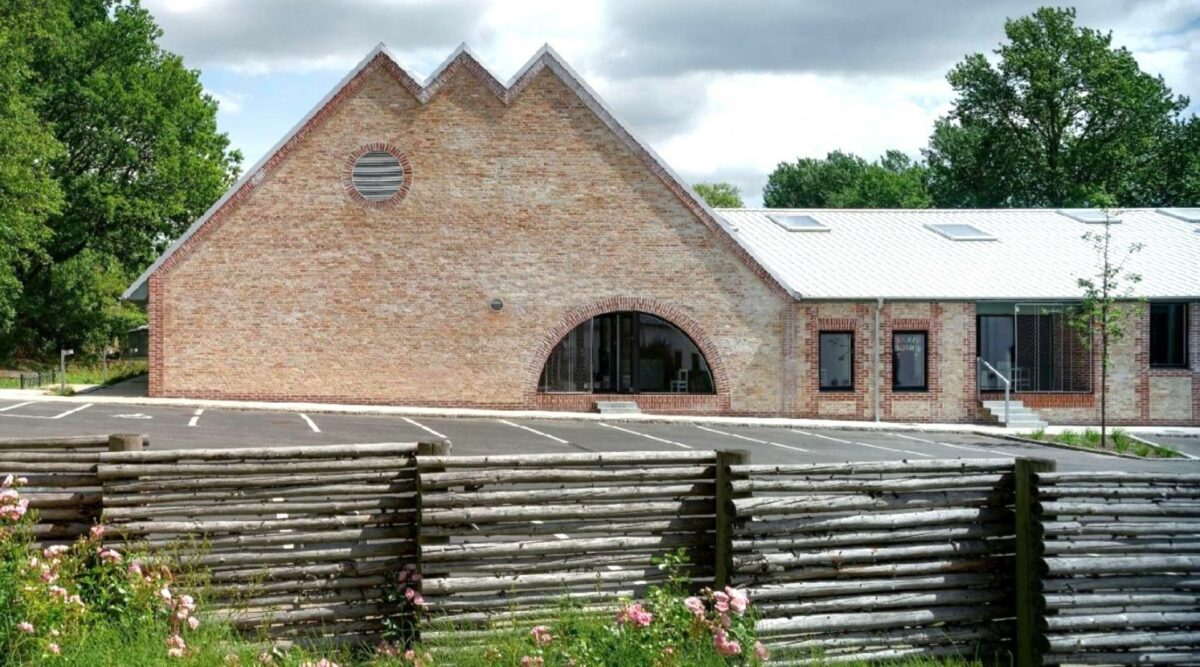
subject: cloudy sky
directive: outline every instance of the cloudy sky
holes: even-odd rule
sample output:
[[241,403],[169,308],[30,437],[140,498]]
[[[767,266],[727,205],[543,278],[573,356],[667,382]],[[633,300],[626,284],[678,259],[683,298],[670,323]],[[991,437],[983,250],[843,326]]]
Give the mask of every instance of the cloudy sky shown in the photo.
[[[506,0],[143,0],[164,30],[163,44],[201,72],[205,88],[220,101],[219,124],[252,165],[378,42],[385,41],[415,78],[423,79],[460,43],[465,41],[500,80],[506,82],[542,43],[549,43],[602,95],[625,123],[689,180],[727,180],[740,186],[748,205],[758,205],[767,175],[779,162],[841,149],[874,158],[890,147],[916,155],[928,138],[934,119],[947,111],[951,97],[945,71],[967,53],[992,51],[1003,38],[1003,19],[1028,13],[1042,3],[1019,0],[776,0]],[[1200,112],[1200,0],[1080,0],[1080,23],[1113,32],[1114,42],[1134,52],[1144,70],[1162,75],[1175,92],[1192,97],[1191,112]]]

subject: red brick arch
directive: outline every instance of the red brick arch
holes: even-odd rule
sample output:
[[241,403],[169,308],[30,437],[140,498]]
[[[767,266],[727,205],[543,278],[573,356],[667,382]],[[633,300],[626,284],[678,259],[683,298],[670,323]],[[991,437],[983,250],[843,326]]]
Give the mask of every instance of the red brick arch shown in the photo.
[[715,395],[724,399],[722,403],[727,402],[730,390],[729,383],[723,361],[712,338],[702,326],[677,306],[649,298],[620,296],[608,298],[569,310],[557,326],[549,330],[533,354],[528,370],[526,385],[528,394],[536,396],[538,383],[544,366],[555,346],[573,329],[591,318],[608,313],[622,311],[639,311],[658,317],[672,324],[682,331],[693,341],[704,357],[712,376]]

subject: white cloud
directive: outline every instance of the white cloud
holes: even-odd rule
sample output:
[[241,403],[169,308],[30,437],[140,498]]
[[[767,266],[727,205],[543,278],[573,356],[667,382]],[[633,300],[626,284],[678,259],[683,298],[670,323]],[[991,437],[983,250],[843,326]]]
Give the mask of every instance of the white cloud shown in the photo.
[[239,114],[243,109],[247,95],[230,91],[221,92],[219,91],[206,89],[204,92],[214,99],[218,104],[219,113],[223,113],[231,115]]

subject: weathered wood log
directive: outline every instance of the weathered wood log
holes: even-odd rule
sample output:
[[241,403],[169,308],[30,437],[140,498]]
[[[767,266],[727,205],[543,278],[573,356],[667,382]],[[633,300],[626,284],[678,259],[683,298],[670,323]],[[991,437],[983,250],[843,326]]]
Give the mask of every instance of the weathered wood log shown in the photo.
[[1142,537],[1138,539],[1049,540],[1043,545],[1043,553],[1054,555],[1075,555],[1083,553],[1095,553],[1102,554],[1119,553],[1142,554],[1147,553],[1200,554],[1200,539],[1162,539]]
[[1189,576],[1135,575],[1133,576],[1106,576],[1102,577],[1078,576],[1067,578],[1044,578],[1042,584],[1046,592],[1079,592],[1103,590],[1130,590],[1141,591],[1158,589],[1171,590],[1200,590],[1200,575]]
[[556,588],[575,584],[580,585],[588,585],[607,582],[617,582],[624,583],[662,579],[663,573],[655,567],[636,570],[602,571],[586,573],[522,575],[493,577],[471,577],[425,578],[423,582],[423,591],[426,595],[435,594],[449,595],[457,593],[519,590],[542,588]]
[[388,481],[402,481],[415,480],[416,476],[411,468],[386,468],[384,469],[326,473],[280,474],[261,476],[248,476],[151,479],[134,481],[122,480],[108,480],[103,483],[107,494],[124,494],[154,492],[175,492],[187,490],[202,490],[291,487],[295,486],[342,483],[378,483]]
[[1159,535],[1164,536],[1184,535],[1189,536],[1200,535],[1200,522],[1157,521],[1137,522],[1067,521],[1048,521],[1043,523],[1044,532],[1047,537],[1063,536],[1120,535],[1141,536]]
[[1060,484],[1069,485],[1103,483],[1126,484],[1124,483],[1183,485],[1194,485],[1200,483],[1200,474],[1196,473],[1131,472],[1103,471],[1105,472],[1065,472],[1043,473],[1038,475],[1039,484],[1047,487]]
[[449,613],[460,611],[492,610],[497,611],[533,607],[560,607],[564,601],[591,601],[631,599],[638,594],[638,587],[618,587],[610,590],[594,589],[590,590],[537,593],[522,592],[515,595],[499,595],[489,594],[478,596],[457,595],[430,599],[428,603],[429,611],[434,614]]
[[963,590],[940,590],[873,595],[844,596],[815,600],[783,602],[770,601],[755,603],[761,618],[792,616],[822,613],[855,612],[868,609],[874,612],[880,609],[911,608],[925,608],[941,606],[984,604],[1003,602],[1009,595],[1004,590],[967,589]]
[[213,568],[208,574],[209,581],[215,584],[242,584],[251,583],[257,585],[263,582],[305,580],[320,577],[353,577],[392,574],[398,568],[393,558],[381,561],[345,561],[313,565],[236,568]]
[[880,462],[793,464],[767,465],[757,464],[736,466],[731,469],[736,474],[753,476],[770,475],[827,475],[841,477],[852,475],[877,474],[948,473],[981,472],[1010,472],[1012,468],[1012,461],[1008,459],[956,459],[950,460],[915,461],[888,461]]
[[[584,553],[554,556],[544,555],[472,560],[424,561],[425,572],[451,572],[456,576],[499,576],[521,574],[545,573],[557,571],[584,572],[594,571],[599,567],[624,568],[644,568],[652,566],[654,560],[662,555],[663,550],[652,548],[642,548],[619,552],[610,552],[602,554]],[[708,555],[705,550],[698,547],[691,550],[693,557],[698,558]],[[699,571],[702,566],[697,565],[684,571]]]
[[1105,614],[1061,616],[1048,616],[1044,618],[1044,629],[1053,632],[1106,629],[1126,629],[1168,627],[1194,628],[1200,626],[1200,612],[1145,612],[1128,612]]
[[609,465],[671,465],[683,463],[715,463],[715,455],[713,451],[656,452],[617,452],[566,454],[533,454],[478,456],[423,456],[418,459],[418,465],[422,468],[492,468],[501,469],[567,467],[591,467]]
[[1092,503],[1070,502],[1045,502],[1039,504],[1043,514],[1049,516],[1130,516],[1195,517],[1200,518],[1200,504],[1182,505],[1171,505],[1144,503]]
[[964,574],[946,574],[918,577],[904,577],[870,580],[840,580],[758,585],[747,589],[751,599],[757,603],[770,601],[830,597],[838,597],[876,592],[890,592],[953,589],[997,585],[1004,580],[998,574],[984,573],[968,573]]
[[917,628],[878,632],[809,635],[796,638],[775,638],[770,643],[770,648],[777,654],[806,653],[821,652],[825,650],[867,647],[900,646],[923,646],[941,644],[973,644],[983,640],[1004,638],[1011,633],[1011,624],[998,622],[977,626],[945,626],[929,629]]
[[1200,571],[1200,557],[1184,556],[1141,556],[1135,557],[1125,556],[1100,558],[1088,557],[1062,558],[1043,558],[1048,573],[1052,576],[1072,575],[1127,574],[1141,574],[1175,572],[1184,573],[1194,573]]
[[711,530],[713,520],[705,518],[663,518],[659,519],[623,521],[548,521],[541,523],[481,524],[448,524],[444,526],[422,526],[422,533],[430,536],[457,537],[466,534],[479,537],[486,536],[530,536],[560,534],[579,535],[597,534],[617,536],[643,534],[695,533]]
[[118,534],[139,535],[154,533],[194,533],[200,535],[224,533],[248,533],[252,532],[267,533],[281,530],[298,529],[340,528],[370,525],[409,525],[414,521],[411,515],[396,513],[380,513],[376,514],[347,515],[323,517],[302,517],[282,519],[230,520],[163,520],[122,523],[114,527]]
[[960,508],[962,509],[919,510],[904,512],[880,512],[853,514],[839,517],[817,516],[779,520],[752,521],[746,524],[737,531],[737,536],[769,535],[835,531],[853,531],[941,526],[965,523],[990,523],[1001,522],[1011,526],[1011,513],[999,508]]
[[134,546],[153,550],[166,549],[170,550],[189,547],[200,549],[235,548],[281,545],[296,545],[344,542],[356,543],[377,540],[391,540],[413,538],[416,530],[409,523],[392,526],[383,526],[323,531],[294,531],[290,530],[243,534],[219,537],[207,537],[202,534],[186,534],[137,540]]
[[307,607],[299,610],[283,610],[268,612],[248,613],[244,612],[218,613],[210,614],[215,619],[225,620],[236,627],[252,627],[264,624],[287,624],[317,621],[336,621],[388,615],[396,611],[395,605],[384,603],[376,604],[347,604]]
[[93,462],[63,461],[47,462],[28,462],[9,460],[0,460],[0,476],[12,475],[17,476],[30,476],[34,474],[61,474],[65,473],[82,474],[94,474],[97,469],[97,464]]
[[977,556],[982,554],[1003,553],[1006,549],[1011,551],[1012,540],[963,540],[942,543],[889,547],[836,549],[817,551],[735,555],[734,564],[739,572],[748,573],[768,572],[812,565],[823,565],[830,562],[843,563],[875,563],[896,560],[910,560],[951,555]]
[[817,657],[777,660],[773,659],[769,664],[773,667],[819,667],[823,665],[849,663],[858,665],[882,663],[886,664],[916,657],[925,658],[954,657],[961,658],[975,655],[975,651],[963,646],[930,646],[922,647],[884,649],[869,651],[856,651],[851,653],[828,654]]
[[586,469],[472,470],[422,474],[422,488],[426,490],[443,489],[458,486],[481,486],[505,484],[544,483],[591,483],[674,481],[707,481],[713,479],[711,466],[670,466],[622,469]]
[[1177,593],[1155,592],[1144,593],[1138,592],[1126,593],[1078,594],[1045,594],[1041,596],[1043,604],[1050,609],[1065,609],[1095,607],[1120,607],[1124,608],[1157,605],[1200,607],[1200,593]]
[[301,593],[293,592],[277,595],[254,594],[240,598],[228,598],[210,597],[205,602],[204,608],[210,612],[230,612],[274,609],[285,610],[316,606],[323,606],[338,603],[360,603],[381,604],[385,603],[385,592],[381,587],[364,588],[325,589]]
[[234,502],[199,505],[115,507],[105,507],[104,519],[114,521],[165,516],[176,516],[207,515],[217,513],[224,516],[251,515],[272,515],[280,513],[295,514],[338,514],[371,510],[385,510],[392,513],[415,514],[415,500],[408,497],[386,496],[372,499],[340,501],[305,502],[301,499],[286,499],[280,502],[240,503]]
[[232,488],[224,490],[176,493],[160,492],[129,494],[105,494],[105,507],[124,507],[157,504],[203,503],[207,505],[209,501],[305,497],[314,498],[350,498],[356,496],[371,496],[411,494],[416,491],[415,480],[389,481],[383,480],[374,484],[363,483],[353,484],[306,486],[289,486],[277,488]]
[[990,475],[961,475],[930,477],[870,479],[843,479],[821,480],[797,479],[754,479],[733,482],[733,490],[741,492],[784,492],[807,493],[852,492],[899,492],[958,489],[979,487],[992,488],[1005,484],[1011,484],[1011,476],[994,474]]
[[99,464],[96,474],[103,480],[156,476],[189,477],[204,475],[227,477],[239,475],[249,475],[340,472],[355,470],[374,471],[398,468],[398,458],[361,458],[350,460],[325,460],[321,459],[299,460],[272,460],[260,462],[235,463],[231,462],[145,464]]
[[1106,649],[1150,649],[1158,647],[1187,646],[1200,646],[1200,631],[1174,632],[1127,632],[1096,634],[1059,634],[1047,635],[1049,651],[1057,653],[1075,653],[1079,651]]
[[820,547],[837,545],[872,544],[892,544],[912,542],[921,543],[969,538],[979,538],[1010,535],[1012,531],[1011,527],[1000,524],[968,524],[962,525],[890,531],[834,533],[828,534],[772,538],[742,539],[734,540],[733,545],[734,550],[739,552]]
[[652,517],[689,515],[694,516],[712,514],[712,502],[684,500],[680,501],[607,504],[596,504],[517,506],[451,509],[431,509],[422,512],[422,524],[427,525],[441,525],[459,523],[505,522],[539,520],[595,518],[600,519],[647,516]]
[[[99,488],[101,483],[94,473],[74,474],[63,474],[46,473],[42,474],[30,474],[24,475],[29,482],[23,487],[23,492],[33,493],[42,490],[72,488]],[[0,473],[0,476],[5,476],[10,473]]]
[[995,611],[984,607],[959,607],[951,606],[909,611],[827,614],[819,614],[759,620],[756,625],[759,635],[767,636],[784,633],[811,632],[831,632],[847,630],[887,629],[911,626],[921,626],[942,623],[989,620]]
[[[551,620],[557,618],[560,607],[552,604],[540,607],[494,611],[472,611],[457,613],[452,616],[433,615],[424,622],[431,627],[455,627],[490,624],[497,620],[530,622],[544,619]],[[572,607],[572,612],[587,616],[611,616],[617,612],[620,605],[616,601],[608,603],[584,604]]]
[[335,561],[382,556],[411,560],[415,557],[415,545],[405,541],[387,544],[362,544],[349,547],[317,549],[300,548],[277,551],[258,551],[252,552],[242,551],[226,553],[205,553],[192,561],[198,565],[212,567],[223,565],[256,565],[265,566],[276,564],[308,563],[324,561]]
[[966,491],[962,492],[929,492],[898,495],[824,496],[809,495],[777,497],[755,497],[738,499],[733,502],[739,517],[803,515],[851,511],[932,509],[994,505],[1005,502],[1008,494],[1001,492]]
[[100,435],[58,436],[44,436],[24,438],[0,438],[0,448],[6,449],[23,450],[84,448],[95,448],[107,450],[109,439],[108,433]]
[[169,462],[192,461],[279,460],[284,459],[366,459],[374,457],[399,457],[390,466],[413,465],[411,461],[402,460],[415,454],[417,447],[416,443],[377,443],[351,445],[280,446],[237,448],[180,449],[133,452],[106,452],[101,457],[102,462],[114,465],[124,463],[147,464]]
[[1166,485],[1162,486],[1052,486],[1039,490],[1039,495],[1044,498],[1124,498],[1147,499],[1193,499],[1200,498],[1200,485]]
[[428,562],[439,562],[474,559],[507,558],[522,556],[538,556],[563,553],[588,555],[627,550],[659,550],[660,554],[680,546],[697,546],[698,540],[690,536],[676,535],[670,536],[580,538],[553,540],[427,545],[422,550],[423,559]]
[[1067,662],[1073,664],[1129,665],[1148,665],[1152,664],[1175,665],[1193,664],[1200,663],[1200,652],[1194,651],[1180,651],[1176,652],[1160,651],[1133,651],[1127,652],[1092,653],[1075,653],[1065,660],[1052,655],[1045,656],[1043,664],[1057,664],[1061,662]]
[[[995,558],[964,558],[914,562],[859,565],[843,565],[836,563],[824,563],[825,567],[809,567],[779,572],[771,572],[769,581],[777,583],[852,578],[858,577],[867,578],[890,576],[904,576],[961,573],[995,572],[1005,565],[1011,568],[1011,559]],[[739,572],[739,580],[748,585],[756,585],[762,582],[755,573]]]
[[588,500],[604,501],[664,498],[683,498],[701,496],[712,496],[715,490],[712,483],[697,482],[692,484],[648,486],[566,488],[562,489],[535,489],[510,491],[463,493],[443,492],[427,494],[423,498],[423,506],[430,508],[484,507],[502,505],[522,505],[546,502],[566,502]]
[[0,466],[12,466],[33,463],[71,463],[95,465],[99,462],[100,452],[82,451],[49,451],[45,450],[25,451],[17,451],[0,448]]
[[22,496],[29,500],[30,507],[38,509],[53,508],[77,508],[99,506],[102,498],[100,491],[71,491],[66,492],[40,492],[22,493]]

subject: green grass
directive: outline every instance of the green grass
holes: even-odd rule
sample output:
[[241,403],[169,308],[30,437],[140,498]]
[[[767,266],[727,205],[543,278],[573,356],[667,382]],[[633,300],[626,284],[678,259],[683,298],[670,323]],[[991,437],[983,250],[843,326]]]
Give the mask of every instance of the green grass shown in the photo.
[[[1052,437],[1053,441],[1065,445],[1095,449],[1101,449],[1146,458],[1179,458],[1179,453],[1168,447],[1148,444],[1135,439],[1122,429],[1116,427],[1109,432],[1105,441],[1101,441],[1100,433],[1097,429],[1089,427],[1082,434],[1071,430],[1066,430]],[[1042,432],[1041,437],[1029,436],[1036,440],[1042,440],[1046,435]]]
[[[147,362],[143,360],[123,360],[109,362],[106,381],[103,366],[99,363],[77,364],[68,363],[65,384],[86,385],[110,385],[147,372]],[[0,377],[0,388],[20,388],[20,382],[19,378]],[[60,384],[59,378],[55,378],[56,382],[52,383],[48,381],[42,386],[49,389]],[[30,365],[20,369],[29,372],[36,372],[35,368]],[[50,370],[48,367],[43,367],[42,372],[48,375]]]
[[1029,433],[1026,437],[1035,440],[1040,441],[1044,440],[1046,436],[1046,432],[1044,428],[1039,428]]

